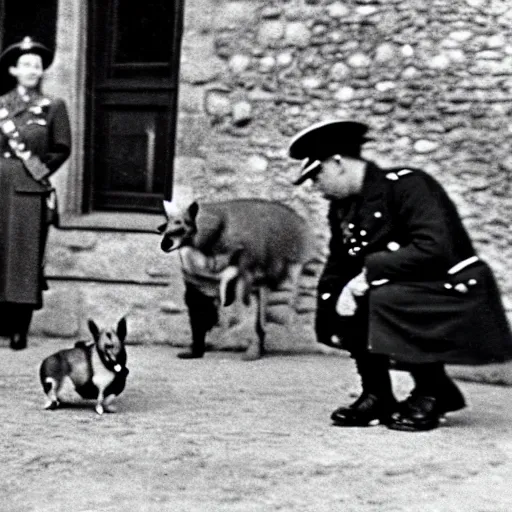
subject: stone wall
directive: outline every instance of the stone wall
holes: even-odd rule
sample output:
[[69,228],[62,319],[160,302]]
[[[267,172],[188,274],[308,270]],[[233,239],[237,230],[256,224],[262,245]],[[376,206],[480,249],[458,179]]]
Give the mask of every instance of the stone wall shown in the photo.
[[[369,123],[374,140],[365,145],[364,155],[382,164],[422,167],[443,182],[458,206],[480,252],[496,271],[508,311],[512,314],[512,277],[509,270],[512,255],[511,124],[512,92],[512,4],[499,0],[186,0],[180,76],[177,154],[175,164],[176,194],[189,190],[196,200],[254,196],[281,200],[313,220],[318,240],[324,249],[329,234],[325,224],[326,202],[306,186],[294,187],[290,183],[298,173],[298,164],[287,158],[286,148],[291,135],[314,122],[337,118],[352,118]],[[121,314],[129,314],[130,338],[133,342],[187,343],[189,333],[177,256],[160,253],[157,236],[147,233],[121,233],[80,230],[51,231],[47,262],[51,288],[45,295],[45,308],[36,314],[33,326],[34,335],[78,337],[86,336],[86,320],[90,315],[100,322],[115,322]],[[72,22],[76,30],[60,30],[59,46],[80,59],[57,60],[55,70],[75,65],[75,79],[70,82],[49,79],[48,85],[64,84],[77,121],[75,128],[78,147],[82,144],[81,93],[75,87],[83,73],[84,40],[84,4],[76,0],[61,12],[61,28]],[[282,331],[278,317],[268,341],[279,349],[315,347],[312,323],[315,278],[310,276],[303,287],[297,332]],[[66,206],[72,208],[80,194],[80,162],[77,156],[59,182]],[[216,334],[210,338],[217,344],[236,348],[245,344],[252,326],[230,338]]]
[[366,144],[364,154],[382,165],[421,166],[444,184],[457,204],[481,254],[493,265],[504,293],[508,310],[512,311],[512,277],[508,271],[512,252],[511,132],[512,86],[512,4],[498,0],[282,0],[188,0],[185,15],[185,29],[182,52],[176,176],[179,183],[194,183],[194,194],[200,198],[256,196],[280,199],[318,221],[318,237],[325,236],[325,203],[306,187],[294,188],[289,184],[297,172],[297,165],[285,156],[289,137],[314,122],[336,118],[353,118],[369,123],[374,141]]

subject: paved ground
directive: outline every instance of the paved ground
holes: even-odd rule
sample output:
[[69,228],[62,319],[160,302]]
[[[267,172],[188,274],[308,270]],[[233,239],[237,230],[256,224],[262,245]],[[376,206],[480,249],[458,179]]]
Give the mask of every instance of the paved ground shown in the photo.
[[[391,431],[383,427],[343,429],[330,426],[329,412],[359,391],[351,360],[327,355],[273,355],[257,362],[242,362],[238,353],[208,353],[203,360],[185,361],[176,359],[176,349],[163,346],[128,346],[130,374],[125,393],[118,400],[118,413],[97,417],[90,404],[76,402],[71,408],[55,411],[43,411],[43,395],[36,375],[41,358],[70,342],[33,340],[28,350],[16,354],[0,339],[0,411],[3,423],[0,445],[0,509],[4,512],[162,512],[264,512],[268,511],[419,512],[509,512],[512,508],[512,388],[461,381],[472,407],[452,417],[446,425],[433,432],[412,434]],[[410,383],[405,375],[396,372],[393,376],[400,398],[405,395]]]

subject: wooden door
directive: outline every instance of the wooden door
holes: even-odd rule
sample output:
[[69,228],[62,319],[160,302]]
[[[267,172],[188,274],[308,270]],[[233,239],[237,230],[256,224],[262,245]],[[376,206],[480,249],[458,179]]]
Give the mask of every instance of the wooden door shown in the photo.
[[86,164],[84,210],[128,210],[145,212],[160,211],[163,198],[171,195],[175,133],[179,55],[181,34],[182,0],[145,0],[141,2],[129,2],[125,0],[93,0],[90,5],[90,17],[87,98],[88,127],[85,144]]

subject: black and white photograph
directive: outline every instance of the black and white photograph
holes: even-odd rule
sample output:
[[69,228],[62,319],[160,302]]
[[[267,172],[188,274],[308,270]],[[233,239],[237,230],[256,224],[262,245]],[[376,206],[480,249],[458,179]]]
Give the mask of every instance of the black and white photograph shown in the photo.
[[512,506],[512,0],[53,0],[0,0],[0,415],[0,511],[9,512],[510,512]]

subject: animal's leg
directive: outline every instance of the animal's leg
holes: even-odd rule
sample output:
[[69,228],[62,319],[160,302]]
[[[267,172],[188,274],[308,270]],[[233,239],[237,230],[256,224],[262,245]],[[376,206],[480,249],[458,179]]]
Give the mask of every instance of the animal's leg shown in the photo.
[[257,288],[257,308],[255,328],[257,336],[247,349],[243,357],[244,360],[258,360],[264,353],[264,344],[266,332],[266,313],[268,298],[268,290],[264,285]]
[[296,264],[290,265],[288,272],[290,286],[291,288],[290,297],[288,303],[288,319],[287,323],[290,327],[294,323],[298,304],[299,293],[300,291],[299,286],[299,282],[302,271],[302,264]]
[[99,388],[98,396],[95,408],[96,412],[100,415],[102,415],[103,414],[105,410],[104,405],[104,390],[103,388]]
[[45,410],[52,410],[58,408],[60,404],[57,394],[60,387],[60,383],[55,379],[51,377],[47,377],[44,382],[43,387],[44,385],[44,390],[47,396],[47,399],[44,406]]
[[113,394],[109,394],[111,395],[106,396],[103,402],[104,413],[105,412],[110,413],[114,413],[118,410],[116,408],[112,403],[112,402],[115,398],[117,395]]
[[192,336],[192,343],[189,350],[178,354],[179,358],[184,359],[199,358],[203,357],[205,350],[205,340],[207,332],[215,326],[218,322],[218,313],[216,304],[214,299],[203,294],[192,284],[186,282],[185,301],[188,308],[189,319]]

